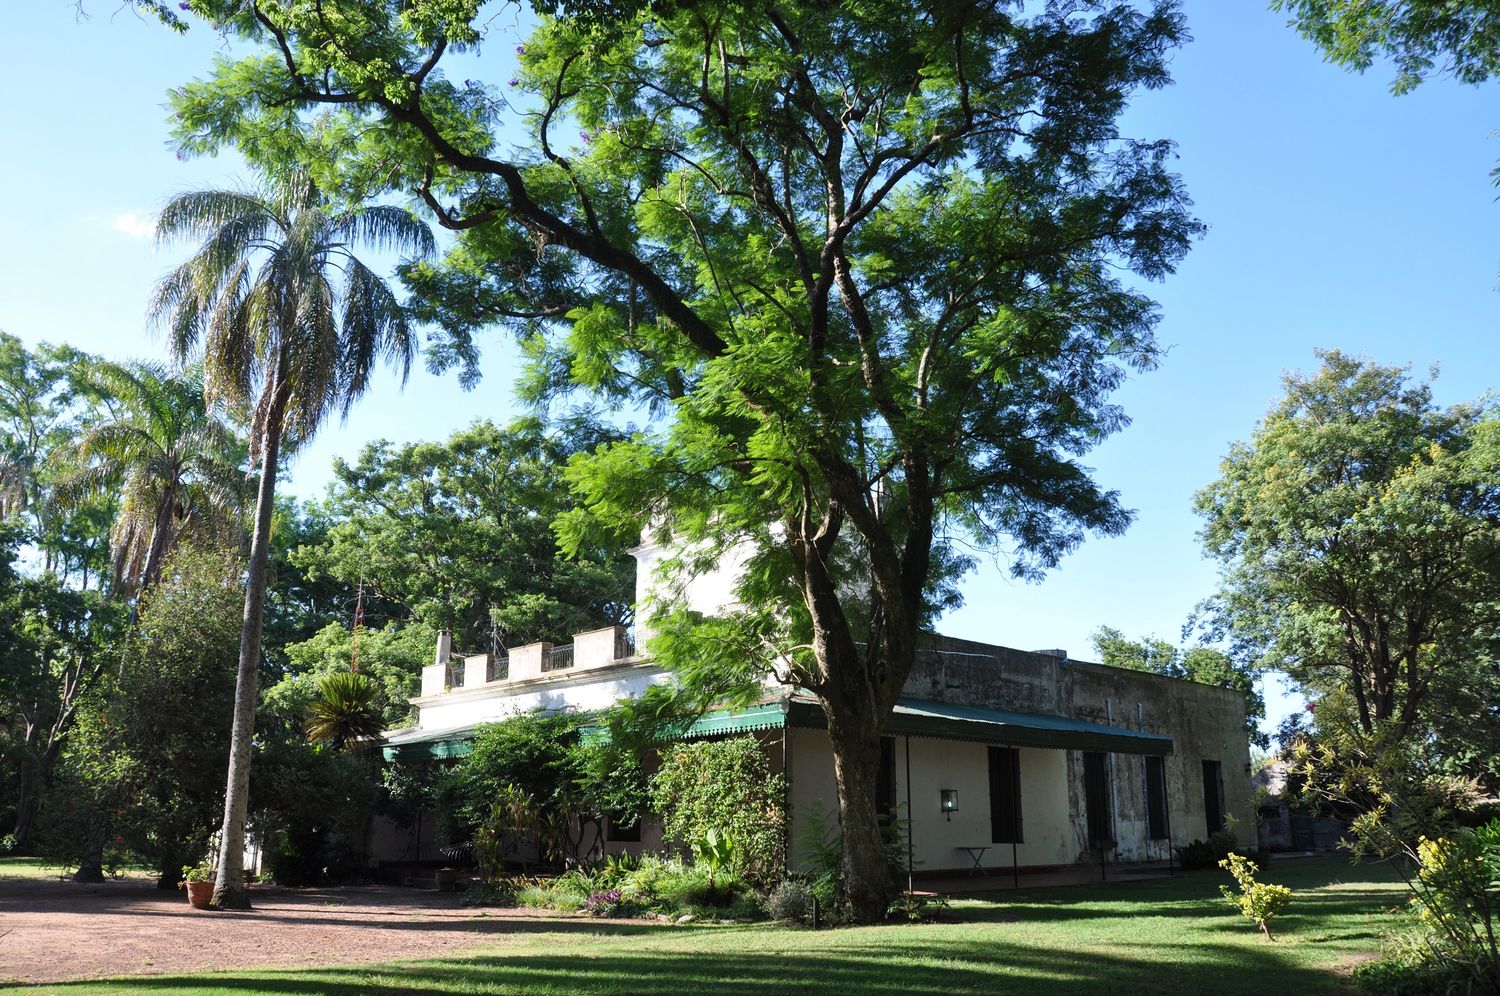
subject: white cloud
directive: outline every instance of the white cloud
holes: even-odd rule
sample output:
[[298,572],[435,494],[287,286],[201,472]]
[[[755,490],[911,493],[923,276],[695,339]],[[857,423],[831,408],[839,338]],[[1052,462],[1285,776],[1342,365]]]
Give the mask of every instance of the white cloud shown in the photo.
[[148,217],[143,217],[134,212],[128,212],[117,216],[112,220],[111,229],[123,233],[133,238],[142,239],[150,238],[155,230],[155,221]]

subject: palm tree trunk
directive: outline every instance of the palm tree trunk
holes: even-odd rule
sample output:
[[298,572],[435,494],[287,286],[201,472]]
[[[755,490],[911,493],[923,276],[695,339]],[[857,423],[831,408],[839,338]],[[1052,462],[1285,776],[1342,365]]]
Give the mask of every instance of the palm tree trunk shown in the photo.
[[224,909],[251,909],[244,877],[243,859],[254,724],[257,703],[267,569],[284,400],[276,387],[276,396],[266,421],[262,457],[262,472],[258,493],[246,588],[224,814],[216,881],[211,905]]
[[153,532],[144,566],[143,573],[136,591],[141,594],[148,590],[158,578],[163,560],[170,544],[172,531],[172,524],[177,498],[175,486],[170,486],[161,498],[153,528]]

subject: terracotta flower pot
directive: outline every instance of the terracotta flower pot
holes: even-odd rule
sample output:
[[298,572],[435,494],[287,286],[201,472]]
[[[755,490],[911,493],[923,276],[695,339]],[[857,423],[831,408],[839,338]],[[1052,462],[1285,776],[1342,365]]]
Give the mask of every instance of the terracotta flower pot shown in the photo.
[[197,909],[208,909],[214,888],[214,882],[210,881],[201,882],[187,882],[186,886],[188,902],[193,907]]

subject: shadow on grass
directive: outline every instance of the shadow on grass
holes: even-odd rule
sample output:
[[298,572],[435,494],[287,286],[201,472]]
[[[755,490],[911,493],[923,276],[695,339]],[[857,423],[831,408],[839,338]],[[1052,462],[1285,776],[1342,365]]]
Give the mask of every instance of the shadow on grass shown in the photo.
[[[1297,966],[1271,944],[1253,948],[1226,944],[1162,945],[1144,959],[1141,952],[1069,952],[987,941],[928,943],[921,940],[882,947],[834,944],[801,954],[777,950],[720,952],[655,950],[591,951],[584,944],[544,955],[489,955],[387,966],[377,969],[333,968],[304,971],[116,979],[106,983],[110,992],[189,991],[228,993],[362,993],[377,996],[401,993],[675,993],[695,990],[716,993],[788,992],[893,994],[920,992],[966,992],[1048,994],[1120,993],[1261,993],[1291,987],[1303,994],[1338,989],[1337,976]],[[49,990],[63,992],[82,984],[61,984]]]

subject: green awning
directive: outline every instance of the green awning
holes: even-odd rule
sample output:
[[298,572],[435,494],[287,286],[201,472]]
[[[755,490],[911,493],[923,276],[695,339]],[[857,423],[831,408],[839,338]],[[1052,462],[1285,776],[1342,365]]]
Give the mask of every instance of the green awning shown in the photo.
[[[885,734],[1051,749],[1072,749],[1163,756],[1174,751],[1171,737],[1048,714],[1025,713],[917,699],[901,699],[885,725]],[[813,700],[798,695],[787,700],[774,700],[744,709],[715,711],[705,714],[679,735],[679,739],[721,736],[788,728],[823,728],[826,724],[821,710]],[[451,730],[398,734],[387,739],[384,752],[385,760],[460,757],[470,752],[475,725]],[[603,730],[585,729],[584,737],[602,736]]]
[[901,699],[886,726],[887,734],[1057,749],[1072,749],[1150,755],[1172,754],[1173,742],[1170,737],[1053,715],[1015,712],[923,700]]
[[382,749],[383,758],[387,761],[405,761],[454,758],[469,754],[472,749],[472,738],[479,724],[439,731],[416,731],[388,736]]
[[[1171,737],[1053,715],[1016,712],[917,699],[901,699],[883,730],[887,735],[908,736],[1055,749],[1073,749],[1163,756],[1174,751]],[[799,695],[787,700],[766,702],[747,709],[718,711],[706,714],[680,735],[681,739],[729,735],[791,727],[824,728],[827,722],[815,701]]]

